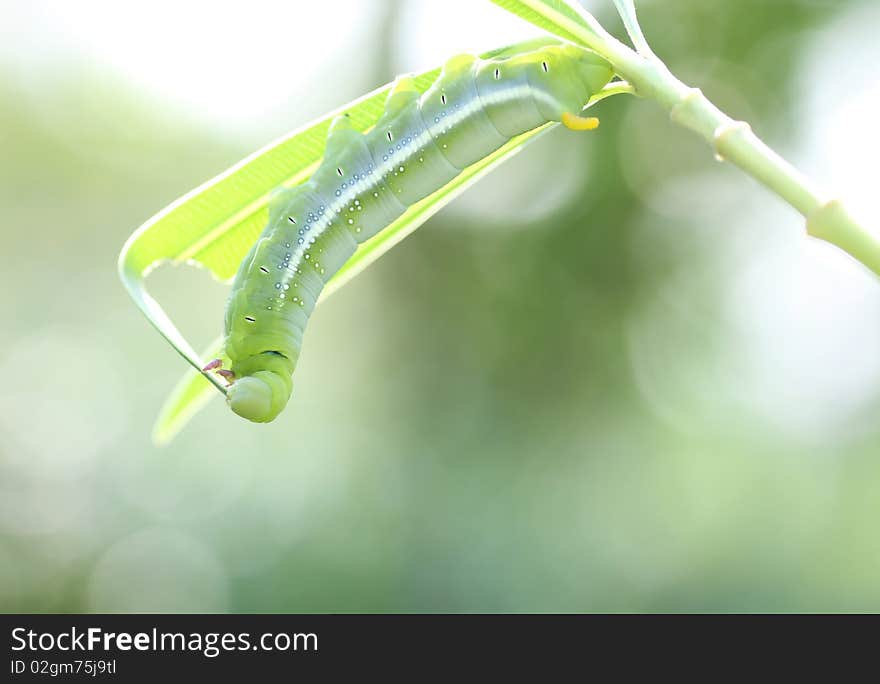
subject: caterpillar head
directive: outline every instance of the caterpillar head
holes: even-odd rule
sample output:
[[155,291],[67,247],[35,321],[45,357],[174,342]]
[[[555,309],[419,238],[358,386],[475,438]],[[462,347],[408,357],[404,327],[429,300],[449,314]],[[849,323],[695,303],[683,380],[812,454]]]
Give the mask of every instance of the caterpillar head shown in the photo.
[[277,352],[268,351],[250,357],[233,365],[233,371],[236,378],[227,391],[227,403],[236,414],[250,421],[263,423],[273,421],[287,404],[292,390],[292,375],[294,364],[285,356]]

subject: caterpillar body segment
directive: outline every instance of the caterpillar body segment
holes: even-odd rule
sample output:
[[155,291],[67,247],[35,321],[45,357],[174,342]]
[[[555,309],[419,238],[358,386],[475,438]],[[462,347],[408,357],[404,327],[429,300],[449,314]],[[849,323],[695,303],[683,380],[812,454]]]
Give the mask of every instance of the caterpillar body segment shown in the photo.
[[292,375],[301,349],[305,327],[323,287],[363,243],[398,218],[407,208],[447,184],[464,169],[501,147],[513,137],[554,120],[576,130],[589,130],[593,120],[578,116],[586,102],[613,77],[609,64],[590,51],[568,45],[552,46],[503,59],[485,60],[462,54],[449,60],[435,83],[420,96],[409,76],[399,78],[390,92],[383,115],[369,132],[361,135],[342,115],[331,124],[323,161],[311,179],[295,188],[279,190],[272,198],[268,226],[239,267],[227,304],[225,322],[225,350],[232,364],[225,374],[232,380],[226,397],[233,411],[254,422],[271,422],[285,406],[292,390]]

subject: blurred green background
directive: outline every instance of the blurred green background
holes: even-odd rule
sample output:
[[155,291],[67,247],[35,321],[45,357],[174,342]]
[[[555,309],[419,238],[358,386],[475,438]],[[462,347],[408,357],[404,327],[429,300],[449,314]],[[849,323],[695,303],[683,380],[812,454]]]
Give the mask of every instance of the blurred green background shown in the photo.
[[[589,136],[556,129],[478,185],[325,304],[312,318],[290,406],[273,425],[248,425],[216,401],[165,450],[150,445],[150,427],[167,392],[186,367],[128,300],[116,276],[116,256],[131,231],[169,202],[275,137],[405,72],[439,65],[455,52],[494,48],[537,32],[487,2],[408,0],[237,3],[4,0],[0,44],[0,382],[0,611],[745,611],[880,610],[880,285],[851,259],[805,237],[796,214],[739,172],[716,162],[701,142],[671,125],[652,103],[617,97],[596,108],[602,127]],[[838,190],[877,225],[875,160],[880,156],[880,7],[872,0],[646,0],[640,4],[644,29],[671,69],[756,130],[814,178]],[[220,331],[225,288],[197,269],[163,268],[151,277],[151,289],[198,347]],[[586,5],[620,35],[609,0]]]

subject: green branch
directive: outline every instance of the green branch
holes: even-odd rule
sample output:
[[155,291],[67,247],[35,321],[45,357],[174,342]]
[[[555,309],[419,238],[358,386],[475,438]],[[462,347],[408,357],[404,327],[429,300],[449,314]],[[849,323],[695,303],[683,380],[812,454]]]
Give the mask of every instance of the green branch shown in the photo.
[[636,50],[619,41],[607,32],[594,17],[573,0],[492,0],[496,4],[565,38],[572,39],[608,59],[620,76],[628,81],[637,95],[658,102],[669,114],[672,121],[696,133],[710,145],[718,159],[732,163],[783,199],[805,217],[807,233],[839,247],[876,273],[880,275],[880,236],[855,220],[840,200],[820,189],[754,134],[748,123],[735,120],[720,110],[697,88],[690,87],[675,77],[650,48],[636,17],[633,0],[613,0]]

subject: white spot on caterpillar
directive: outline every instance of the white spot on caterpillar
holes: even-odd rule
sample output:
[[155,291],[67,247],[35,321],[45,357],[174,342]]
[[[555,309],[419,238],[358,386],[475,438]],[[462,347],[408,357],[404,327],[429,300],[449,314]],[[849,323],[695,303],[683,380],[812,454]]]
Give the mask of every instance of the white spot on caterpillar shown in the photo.
[[[349,217],[348,221],[347,221],[349,225],[353,225],[354,224],[354,220],[350,218]],[[307,256],[306,258],[308,258]]]

